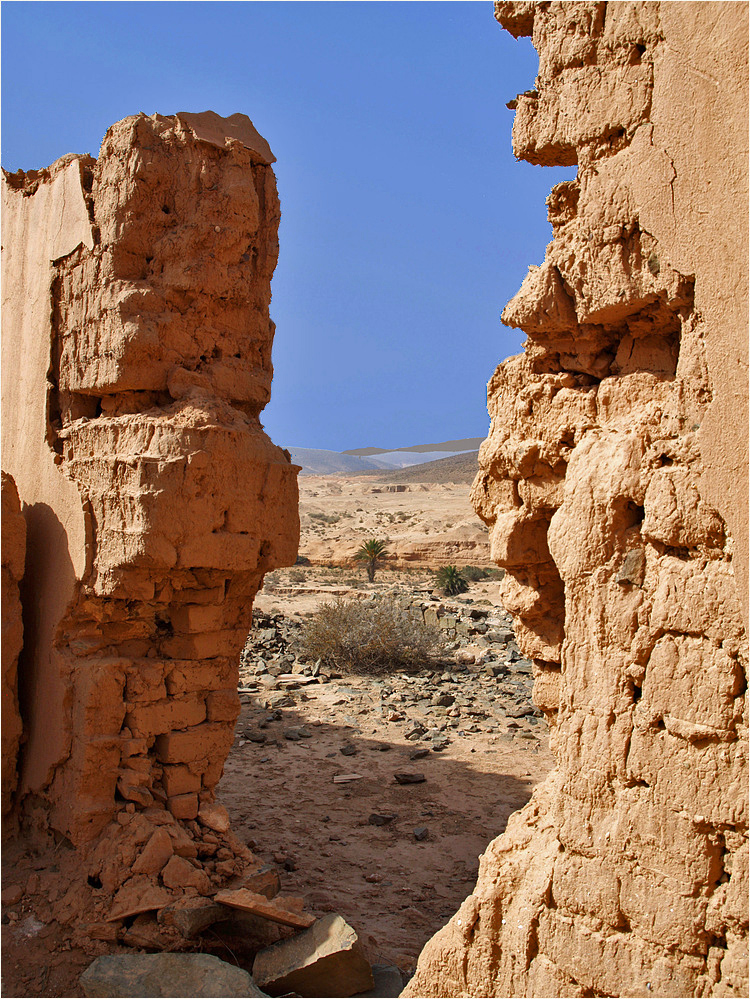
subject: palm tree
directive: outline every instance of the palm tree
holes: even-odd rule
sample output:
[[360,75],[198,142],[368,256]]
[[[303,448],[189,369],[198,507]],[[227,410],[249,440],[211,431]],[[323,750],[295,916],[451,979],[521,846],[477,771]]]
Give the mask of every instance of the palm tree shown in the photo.
[[379,565],[379,559],[386,558],[389,554],[384,541],[372,539],[362,544],[353,557],[355,561],[365,562],[368,578],[370,582],[374,581],[375,573],[376,569]]
[[464,592],[468,589],[468,584],[461,572],[455,565],[447,565],[438,570],[436,575],[436,579],[438,586],[446,596],[452,596]]

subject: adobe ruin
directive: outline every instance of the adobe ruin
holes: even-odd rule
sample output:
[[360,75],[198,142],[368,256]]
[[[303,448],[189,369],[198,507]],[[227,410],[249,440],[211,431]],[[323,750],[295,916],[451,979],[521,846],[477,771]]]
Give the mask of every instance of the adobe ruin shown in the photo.
[[[8,548],[8,592],[22,575],[23,643],[16,682],[14,664],[19,628],[6,640],[6,535],[18,522],[12,481],[3,479],[3,777],[14,799],[3,797],[5,828],[48,829],[98,858],[85,873],[114,891],[134,884],[130,867],[143,844],[167,827],[162,853],[205,857],[214,886],[248,862],[250,852],[235,841],[213,793],[232,741],[238,708],[238,659],[250,626],[253,598],[267,570],[295,563],[298,540],[296,466],[264,433],[258,417],[271,396],[273,322],[269,319],[270,283],[277,257],[280,212],[270,149],[246,116],[206,114],[134,115],[109,128],[98,157],[67,155],[45,170],[3,175],[3,469],[15,481],[26,527],[25,572],[21,537]],[[145,863],[134,871],[142,892],[160,868]],[[195,845],[206,831],[220,844],[202,851]],[[129,828],[131,844],[117,853]]]
[[747,661],[748,531],[747,484],[747,4],[726,3],[586,3],[496,2],[497,21],[517,37],[531,36],[540,58],[536,89],[517,97],[513,139],[515,155],[538,165],[578,165],[578,179],[555,186],[547,201],[554,237],[541,267],[533,267],[502,318],[528,335],[524,353],[499,365],[487,388],[492,427],[483,446],[472,498],[491,531],[493,559],[507,570],[502,599],[514,616],[519,646],[535,662],[535,700],[550,721],[557,767],[481,858],[477,887],[448,925],[427,944],[407,996],[746,996],[748,988]]

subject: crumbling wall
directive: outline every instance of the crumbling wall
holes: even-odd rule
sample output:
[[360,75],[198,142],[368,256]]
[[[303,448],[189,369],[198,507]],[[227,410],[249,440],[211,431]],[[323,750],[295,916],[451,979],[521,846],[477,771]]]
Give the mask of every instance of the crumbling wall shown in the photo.
[[17,784],[17,760],[22,728],[18,699],[17,664],[23,641],[23,624],[19,588],[24,572],[26,541],[26,524],[21,514],[19,498],[13,478],[2,472],[2,723],[2,816],[6,816],[10,810],[12,797]]
[[535,699],[551,723],[557,768],[482,857],[477,886],[450,923],[426,946],[406,996],[744,996],[748,994],[747,679],[747,36],[746,3],[586,3],[496,3],[496,17],[514,35],[531,35],[541,58],[536,89],[518,97],[513,137],[516,155],[538,164],[578,164],[578,179],[558,185],[547,200],[554,236],[541,267],[533,267],[502,319],[528,333],[524,354],[501,364],[487,387],[492,424],[472,494],[476,509],[491,529],[493,558],[507,570],[502,593],[516,620],[518,643],[535,664]]
[[250,624],[253,599],[265,571],[294,562],[298,540],[296,466],[264,433],[258,417],[270,396],[273,325],[269,317],[270,281],[277,257],[279,209],[270,149],[243,114],[224,119],[210,113],[129,117],[108,129],[98,158],[68,155],[44,170],[5,175],[3,189],[3,465],[17,482],[29,535],[23,595],[26,638],[20,666],[21,708],[25,730],[19,793],[27,817],[36,812],[75,844],[91,843],[119,815],[145,810],[154,824],[185,820],[208,816],[238,715],[238,661]]

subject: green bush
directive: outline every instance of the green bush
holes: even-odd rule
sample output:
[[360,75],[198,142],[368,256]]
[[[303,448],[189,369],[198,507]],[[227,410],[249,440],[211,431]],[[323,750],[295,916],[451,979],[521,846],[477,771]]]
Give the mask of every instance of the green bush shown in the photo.
[[420,611],[399,598],[388,595],[365,601],[339,598],[332,602],[323,604],[315,615],[303,626],[302,639],[303,650],[309,658],[319,659],[327,665],[361,674],[385,674],[401,669],[413,669],[435,664],[444,650],[444,638],[439,629],[426,625]]
[[445,595],[450,596],[456,595],[468,590],[468,583],[461,571],[454,565],[447,565],[438,570],[436,574],[436,581],[438,588],[442,590]]

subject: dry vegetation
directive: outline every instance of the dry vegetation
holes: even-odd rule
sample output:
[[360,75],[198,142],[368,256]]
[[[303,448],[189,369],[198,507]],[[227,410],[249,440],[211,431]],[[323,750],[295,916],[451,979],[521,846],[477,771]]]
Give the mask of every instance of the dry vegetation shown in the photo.
[[390,673],[400,669],[422,668],[437,662],[444,649],[443,637],[438,630],[425,624],[420,612],[401,598],[387,594],[367,601],[339,598],[324,604],[307,622],[303,631],[303,649],[307,656],[330,666],[360,674],[378,675]]

